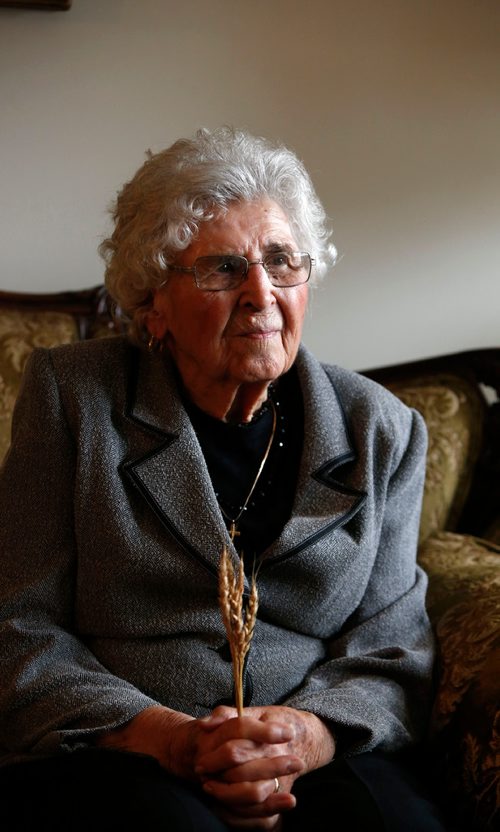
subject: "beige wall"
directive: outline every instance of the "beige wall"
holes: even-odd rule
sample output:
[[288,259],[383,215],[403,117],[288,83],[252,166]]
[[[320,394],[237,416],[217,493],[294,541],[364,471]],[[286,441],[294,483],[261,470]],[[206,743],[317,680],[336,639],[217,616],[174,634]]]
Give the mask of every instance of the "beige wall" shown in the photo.
[[500,3],[496,0],[334,0],[183,0],[74,0],[70,12],[0,11],[0,152],[1,288],[39,291],[87,287],[102,281],[102,267],[95,250],[107,226],[106,207],[114,192],[142,162],[145,148],[158,149],[201,125],[231,123],[287,142],[305,160],[332,220],[342,260],[313,298],[304,339],[320,358],[359,368],[498,343],[500,331]]

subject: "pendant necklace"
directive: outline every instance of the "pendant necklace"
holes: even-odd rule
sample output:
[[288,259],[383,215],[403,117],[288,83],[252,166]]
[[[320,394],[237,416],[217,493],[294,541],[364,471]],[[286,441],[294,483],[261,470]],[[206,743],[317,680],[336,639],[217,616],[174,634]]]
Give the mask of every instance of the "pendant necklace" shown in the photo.
[[276,409],[274,403],[271,398],[270,402],[273,416],[272,427],[270,437],[265,451],[261,461],[256,475],[249,492],[238,514],[234,517],[230,517],[219,503],[220,511],[229,523],[229,534],[232,542],[234,543],[234,539],[241,534],[237,529],[237,525],[241,518],[253,494],[270,452],[273,442],[276,430],[277,418]]

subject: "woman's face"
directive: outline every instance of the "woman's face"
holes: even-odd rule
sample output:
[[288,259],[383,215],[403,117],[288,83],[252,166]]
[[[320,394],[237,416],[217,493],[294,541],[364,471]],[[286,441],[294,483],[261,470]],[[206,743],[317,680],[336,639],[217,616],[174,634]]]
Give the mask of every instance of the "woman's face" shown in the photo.
[[[192,274],[170,271],[167,284],[155,292],[153,309],[148,321],[149,330],[155,337],[166,340],[188,391],[195,393],[199,387],[206,389],[208,383],[239,384],[271,381],[290,368],[295,358],[300,341],[308,294],[307,284],[289,288],[277,288],[272,285],[262,265],[252,265],[242,285],[230,290],[211,292],[197,288]],[[175,264],[191,267],[198,256],[218,254],[243,254],[249,261],[262,259],[277,247],[298,249],[286,216],[274,201],[264,199],[254,202],[234,203],[225,214],[202,224],[195,240],[175,257]]]

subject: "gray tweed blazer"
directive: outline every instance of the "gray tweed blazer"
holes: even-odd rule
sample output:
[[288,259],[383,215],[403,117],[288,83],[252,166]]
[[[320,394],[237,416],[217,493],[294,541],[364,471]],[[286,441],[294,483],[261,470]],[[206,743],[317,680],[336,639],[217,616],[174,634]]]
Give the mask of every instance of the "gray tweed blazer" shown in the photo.
[[[172,370],[163,359],[147,354],[120,337],[33,352],[15,411],[12,445],[0,476],[0,663],[0,762],[53,753],[87,743],[97,731],[119,725],[155,702],[196,715],[207,715],[217,702],[232,698],[232,675],[217,599],[217,570],[222,547],[228,547],[236,560],[195,433],[181,401]],[[258,579],[261,608],[247,668],[254,705],[280,703],[313,712],[331,723],[346,754],[372,749],[397,750],[417,741],[427,718],[433,651],[432,637],[424,606],[426,578],[416,563],[416,549],[427,437],[422,418],[381,387],[355,373],[319,363],[302,347],[296,360],[304,402],[305,439],[292,517],[266,554]]]

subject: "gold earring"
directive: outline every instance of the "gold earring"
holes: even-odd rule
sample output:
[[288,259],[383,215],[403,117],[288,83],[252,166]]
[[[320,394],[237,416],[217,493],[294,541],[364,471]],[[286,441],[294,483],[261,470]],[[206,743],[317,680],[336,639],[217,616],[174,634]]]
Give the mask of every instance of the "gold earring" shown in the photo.
[[147,349],[151,354],[158,353],[162,353],[164,348],[164,342],[152,335],[150,335],[147,345]]

